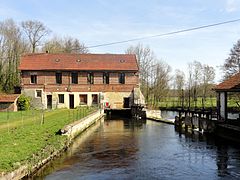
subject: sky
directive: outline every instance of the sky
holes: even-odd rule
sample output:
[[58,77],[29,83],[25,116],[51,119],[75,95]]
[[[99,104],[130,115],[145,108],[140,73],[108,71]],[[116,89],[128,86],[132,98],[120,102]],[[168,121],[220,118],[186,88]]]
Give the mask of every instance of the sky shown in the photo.
[[[87,46],[91,46],[142,37],[155,35],[205,25],[236,19],[240,18],[240,0],[137,0],[40,0],[6,0],[0,0],[0,21],[10,18],[19,23],[26,20],[38,20],[44,23],[52,32],[50,36],[69,36],[76,37]],[[220,68],[229,54],[230,50],[240,37],[240,22],[234,23],[168,36],[154,38],[102,47],[93,48],[89,49],[91,53],[125,53],[125,50],[131,45],[136,45],[140,43],[145,46],[149,46],[159,60],[163,60],[171,66],[173,73],[177,68],[187,73],[188,63],[196,61],[213,66],[216,70],[216,82],[220,81],[223,74]]]

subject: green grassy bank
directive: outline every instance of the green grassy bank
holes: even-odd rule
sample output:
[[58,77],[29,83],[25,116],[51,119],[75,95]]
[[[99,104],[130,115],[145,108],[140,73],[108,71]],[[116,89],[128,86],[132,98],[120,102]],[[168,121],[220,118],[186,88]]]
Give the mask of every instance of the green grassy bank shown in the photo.
[[89,114],[96,109],[90,108],[78,108],[73,110],[65,109],[61,109],[44,112],[40,111],[33,110],[29,111],[9,112],[0,112],[0,173],[5,172],[9,172],[20,167],[22,165],[26,164],[32,166],[41,160],[47,157],[57,150],[63,148],[67,142],[67,137],[63,136],[57,135],[57,132],[66,125]]
[[[156,102],[154,105],[155,107],[159,108],[181,108],[182,106],[182,102],[176,97],[171,97],[169,98],[165,98],[160,102]],[[190,105],[191,108],[194,108],[196,105],[196,108],[216,108],[217,104],[216,105],[217,101],[215,97],[211,97],[213,98],[205,98],[207,99],[203,102],[202,98],[197,98],[197,101],[191,100]],[[236,109],[240,109],[239,108],[237,104],[235,99],[228,99],[228,100],[227,104],[228,108]],[[185,108],[188,108],[189,106],[188,100],[187,102],[185,98],[184,104],[183,104]],[[151,103],[153,102],[148,102],[149,105],[153,104]]]

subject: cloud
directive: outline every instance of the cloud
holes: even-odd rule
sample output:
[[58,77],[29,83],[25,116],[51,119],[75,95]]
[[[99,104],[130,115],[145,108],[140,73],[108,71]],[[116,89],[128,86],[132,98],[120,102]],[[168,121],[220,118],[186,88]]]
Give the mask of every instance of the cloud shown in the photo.
[[227,0],[226,3],[226,11],[230,13],[238,11],[240,8],[240,2],[237,0]]

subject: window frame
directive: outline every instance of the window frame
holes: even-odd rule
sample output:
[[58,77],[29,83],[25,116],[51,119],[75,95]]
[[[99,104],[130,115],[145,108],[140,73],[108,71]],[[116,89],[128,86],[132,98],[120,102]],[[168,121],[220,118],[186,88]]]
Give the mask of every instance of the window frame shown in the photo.
[[56,72],[55,74],[56,84],[62,84],[62,72]]
[[65,103],[65,99],[63,98],[65,98],[64,95],[65,94],[58,94],[58,103],[60,104],[64,104]]
[[119,84],[125,84],[125,78],[126,74],[122,72],[118,74],[118,80]]
[[[98,94],[92,94],[92,105],[96,105],[99,104],[99,98]],[[96,97],[96,101],[93,100],[95,100],[94,97]]]
[[30,74],[30,84],[37,84],[37,75],[36,74],[32,74],[31,76]]
[[88,72],[87,75],[87,83],[90,84],[94,84],[94,73],[92,72]]
[[[38,98],[42,98],[42,90],[36,89],[35,92],[35,97]],[[40,92],[40,96],[38,96],[39,94],[38,93]]]
[[109,82],[110,79],[110,75],[109,72],[103,72],[103,84],[109,84],[110,80]]
[[71,84],[78,84],[78,72],[71,72]]
[[[80,105],[87,105],[88,103],[88,94],[79,94]],[[86,99],[86,102],[84,101],[81,101],[81,97],[84,97],[84,100]]]

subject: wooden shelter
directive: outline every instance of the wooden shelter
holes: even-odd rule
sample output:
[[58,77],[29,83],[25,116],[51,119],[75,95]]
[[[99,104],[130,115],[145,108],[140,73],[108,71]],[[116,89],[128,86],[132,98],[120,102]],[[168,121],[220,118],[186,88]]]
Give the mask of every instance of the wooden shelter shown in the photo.
[[217,93],[217,98],[218,120],[221,121],[226,121],[228,118],[228,109],[227,105],[228,93],[235,93],[239,92],[240,94],[240,73],[238,73],[232,76],[228,79],[217,85],[214,89]]

